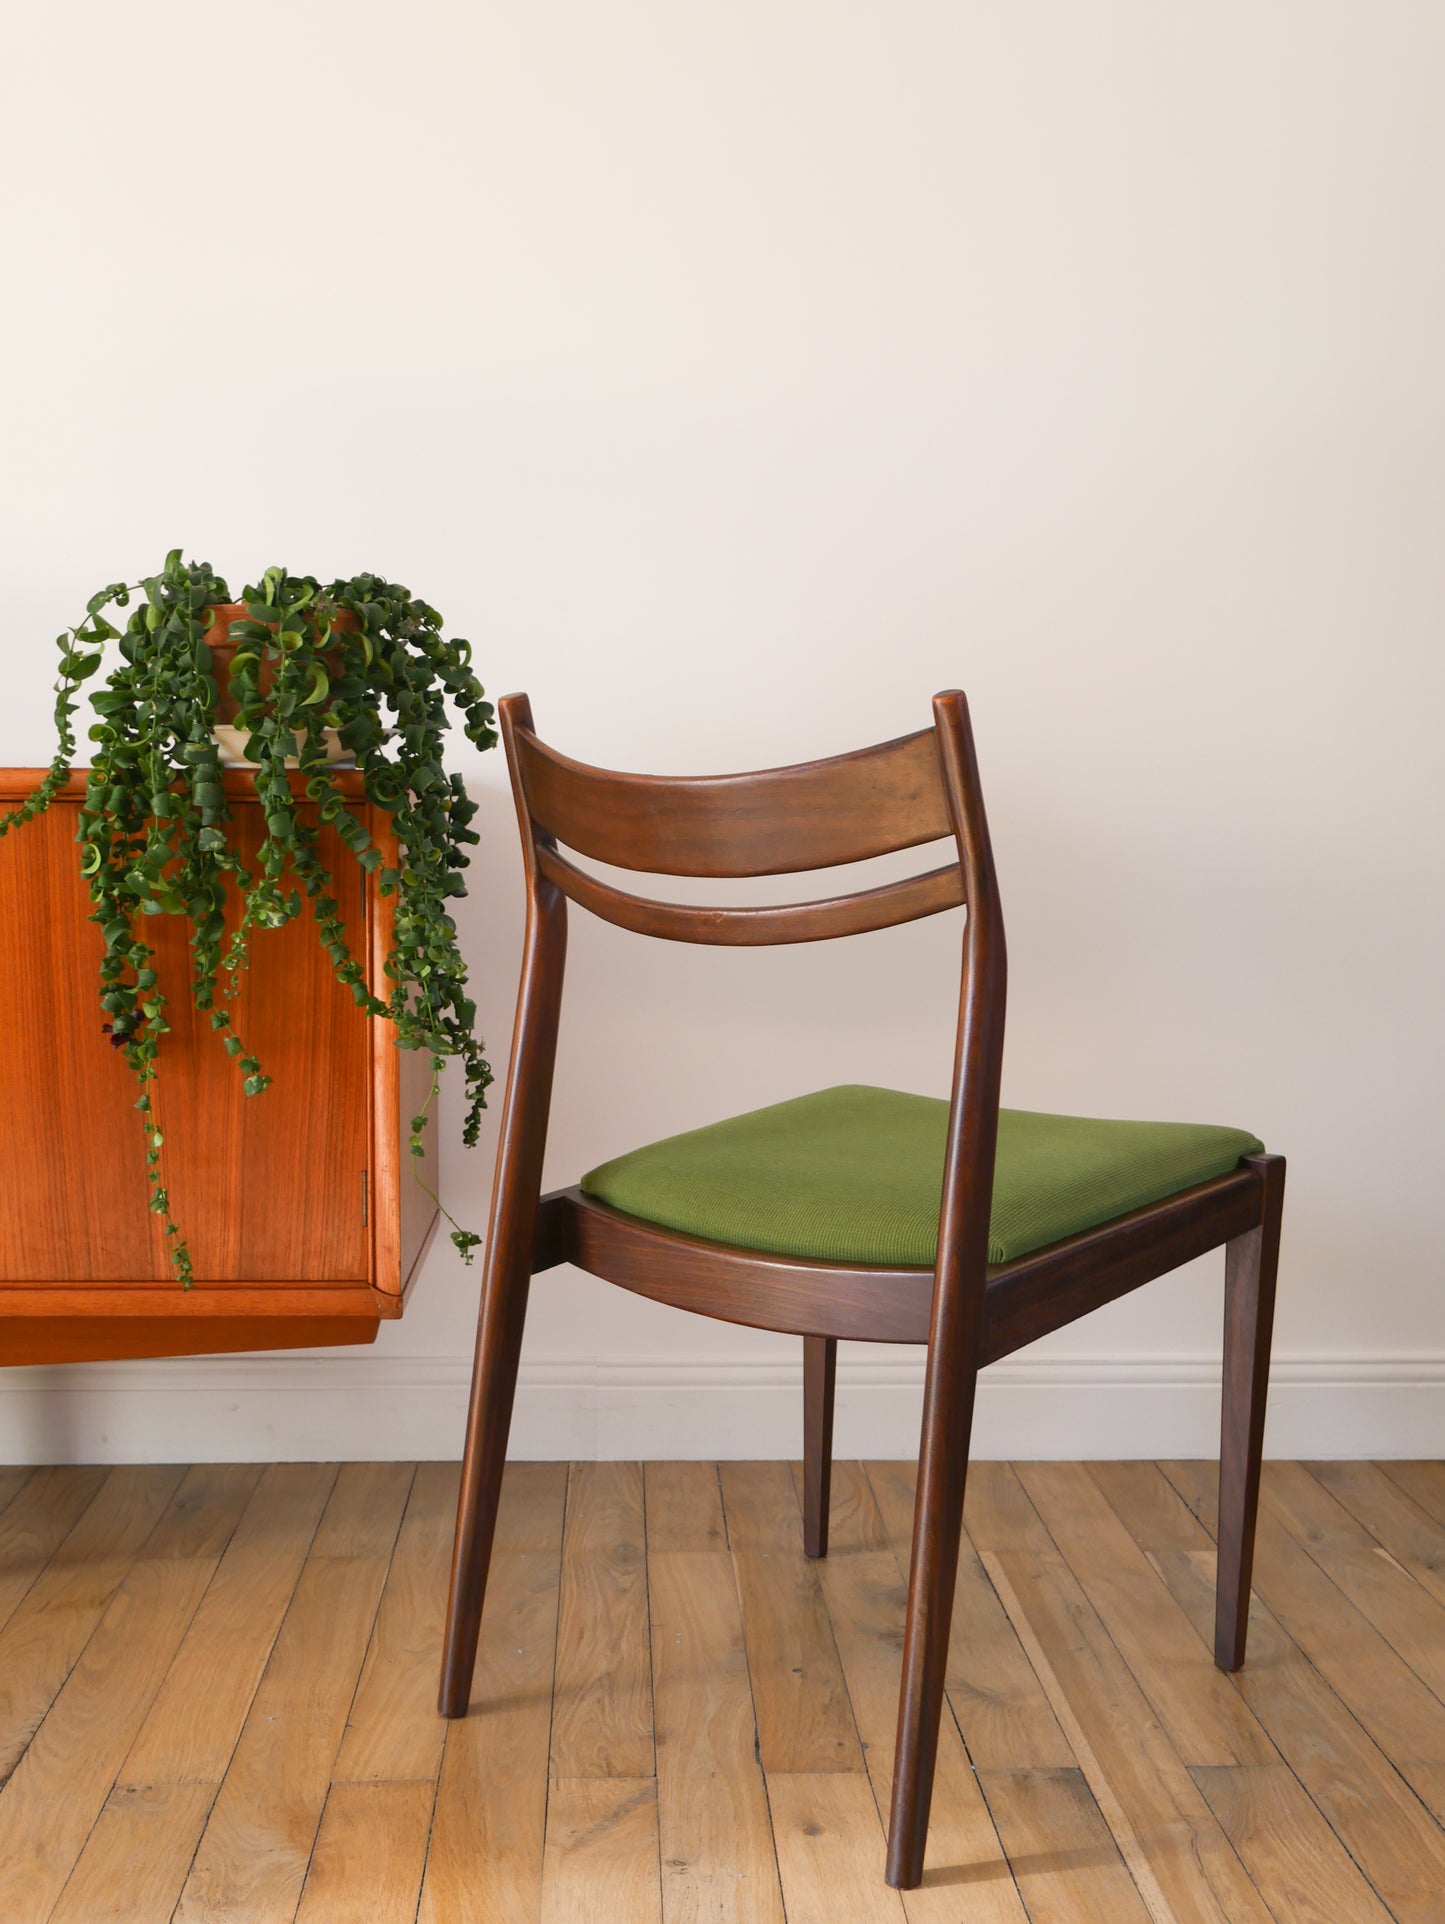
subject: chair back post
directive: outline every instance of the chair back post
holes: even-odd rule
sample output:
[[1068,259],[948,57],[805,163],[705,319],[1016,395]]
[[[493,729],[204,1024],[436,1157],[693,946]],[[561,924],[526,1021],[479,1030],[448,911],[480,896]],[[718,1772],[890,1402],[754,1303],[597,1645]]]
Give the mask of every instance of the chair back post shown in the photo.
[[521,694],[504,697],[498,703],[499,724],[510,772],[521,837],[526,890],[526,914],[523,955],[512,1047],[501,1119],[499,1150],[494,1180],[488,1269],[495,1240],[504,1240],[497,1261],[506,1264],[530,1264],[547,1131],[559,1026],[567,941],[567,900],[563,891],[540,871],[538,851],[555,847],[554,839],[532,821],[523,790],[516,735],[518,729],[532,730],[530,699]]
[[948,691],[933,700],[941,762],[958,847],[967,915],[936,1276],[935,1325],[969,1297],[981,1301],[986,1267],[997,1133],[1007,982],[1006,942],[997,879],[966,699],[960,691]]

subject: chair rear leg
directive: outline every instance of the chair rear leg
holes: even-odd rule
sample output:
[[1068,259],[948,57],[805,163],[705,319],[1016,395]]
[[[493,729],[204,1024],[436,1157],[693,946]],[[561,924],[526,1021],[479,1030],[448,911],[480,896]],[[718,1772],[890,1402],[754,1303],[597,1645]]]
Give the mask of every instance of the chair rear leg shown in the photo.
[[531,1273],[509,1274],[499,1264],[485,1279],[461,1479],[439,1697],[439,1712],[448,1718],[464,1717],[468,1707],[504,1468]]
[[809,1558],[821,1558],[827,1555],[831,1478],[837,1342],[835,1338],[804,1336],[804,1549]]
[[921,1882],[944,1692],[945,1674],[960,1542],[969,1445],[977,1369],[960,1370],[953,1381],[931,1368],[925,1400],[924,1425],[915,1508],[886,1870],[887,1884],[909,1890]]
[[1248,1158],[1263,1179],[1261,1224],[1227,1244],[1215,1644],[1215,1664],[1225,1672],[1240,1669],[1245,1657],[1285,1173],[1284,1159],[1275,1155]]
[[[566,900],[556,886],[538,877],[524,816],[524,846],[527,850],[528,906],[522,970],[487,1237],[477,1341],[460,1489],[438,1707],[446,1717],[464,1717],[469,1700],[506,1453],[531,1276],[566,948]],[[532,725],[526,697],[507,697],[501,705],[503,732],[515,773],[514,727]]]

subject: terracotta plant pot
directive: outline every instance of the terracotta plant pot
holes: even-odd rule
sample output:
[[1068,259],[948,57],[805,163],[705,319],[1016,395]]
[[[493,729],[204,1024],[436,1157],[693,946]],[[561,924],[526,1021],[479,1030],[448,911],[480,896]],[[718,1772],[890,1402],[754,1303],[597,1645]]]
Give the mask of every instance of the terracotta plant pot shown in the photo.
[[[236,726],[238,705],[229,694],[230,669],[234,656],[249,644],[228,639],[231,622],[249,618],[245,604],[213,604],[206,639],[214,660],[213,675],[218,687],[215,734],[225,766],[256,767],[246,756],[247,732]],[[341,744],[335,730],[324,730],[328,762],[338,765],[350,764],[355,758]],[[352,609],[340,609],[332,622],[333,631],[356,632],[361,624]],[[274,662],[262,661],[261,688],[268,693],[274,681]],[[336,653],[326,653],[322,658],[333,673],[340,667]],[[294,765],[294,759],[288,758],[288,765]]]

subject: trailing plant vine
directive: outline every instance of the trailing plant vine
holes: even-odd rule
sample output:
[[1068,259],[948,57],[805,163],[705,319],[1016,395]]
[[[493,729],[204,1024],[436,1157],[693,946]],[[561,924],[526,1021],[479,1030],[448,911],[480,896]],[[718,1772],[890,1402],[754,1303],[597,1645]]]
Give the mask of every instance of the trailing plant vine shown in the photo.
[[[459,1058],[465,1081],[464,1141],[475,1143],[490,1075],[449,904],[462,895],[476,805],[440,759],[449,705],[460,713],[467,738],[483,750],[497,742],[493,708],[472,669],[470,643],[443,635],[441,615],[406,589],[369,573],[326,585],[273,567],[241,596],[246,614],[219,634],[210,611],[232,600],[224,579],[173,550],[157,575],[104,587],[88,601],[85,619],[56,638],[61,657],[55,692],[56,754],[35,793],[0,820],[0,836],[43,812],[66,783],[76,752],[75,716],[112,643],[120,659],[92,697],[91,765],[77,830],[95,920],[105,938],[99,990],[113,1045],[123,1049],[139,1084],[151,1207],[162,1218],[172,1263],[184,1287],[193,1283],[191,1250],[172,1212],[153,1093],[168,1007],[147,920],[165,914],[188,920],[192,997],[237,1065],[247,1097],[263,1093],[271,1079],[235,1027],[232,1004],[254,932],[282,927],[308,909],[335,974],[369,1016],[391,1020],[398,1046],[430,1056],[431,1092],[408,1128],[411,1156],[423,1156],[422,1132],[446,1061]],[[348,944],[333,877],[320,852],[323,823],[395,903],[392,945],[378,995]],[[265,831],[249,865],[235,850],[215,728],[220,691],[212,643],[237,643],[226,682],[254,776]],[[327,740],[353,755],[368,801],[391,814],[400,854],[390,866],[335,781]],[[468,1262],[479,1237],[448,1217],[454,1242]],[[241,911],[229,936],[226,909],[234,895]],[[122,630],[108,616],[134,605]]]

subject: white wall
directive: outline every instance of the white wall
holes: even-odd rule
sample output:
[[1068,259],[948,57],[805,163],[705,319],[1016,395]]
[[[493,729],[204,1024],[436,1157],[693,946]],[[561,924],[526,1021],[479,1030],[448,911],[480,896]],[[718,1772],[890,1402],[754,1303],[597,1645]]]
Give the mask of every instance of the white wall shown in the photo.
[[[1239,1122],[1291,1157],[1272,1447],[1340,1455],[1445,1449],[1445,1343],[1439,1249],[1445,257],[1444,11],[1432,0],[1227,0],[1223,3],[738,0],[732,4],[255,0],[243,8],[75,0],[14,15],[0,68],[5,290],[1,762],[47,758],[51,638],[99,582],[145,570],[178,542],[240,581],[275,560],[323,574],[376,566],[425,592],[474,643],[492,690],[529,689],[543,733],[580,757],[658,771],[710,771],[824,754],[919,726],[937,687],[969,690],[1000,862],[1013,965],[1004,1097],[1018,1106]],[[642,942],[578,917],[556,1107],[554,1180],[647,1137],[839,1079],[945,1090],[957,950],[956,917],[823,950],[715,955]],[[449,1453],[458,1448],[477,1281],[442,1247],[405,1318],[367,1352],[10,1374],[0,1395],[0,1449],[13,1456]],[[516,1444],[523,1451],[766,1454],[794,1447],[797,1345],[652,1307],[570,1272],[537,1284]],[[981,1448],[1039,1454],[1208,1452],[1220,1298],[1218,1259],[1147,1289],[1007,1365],[981,1409]],[[504,1057],[519,948],[521,889],[503,767],[457,749],[485,804],[465,939],[495,1057]],[[876,1350],[845,1364],[842,1447],[907,1450],[916,1425],[916,1355]],[[484,1214],[492,1145],[450,1158],[448,1199],[473,1222]]]

